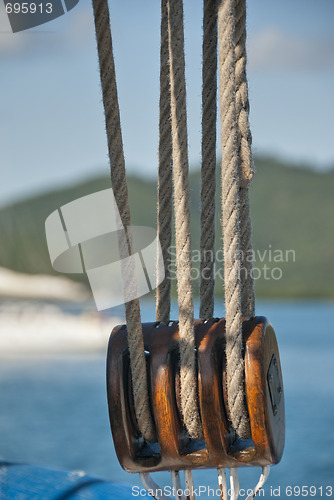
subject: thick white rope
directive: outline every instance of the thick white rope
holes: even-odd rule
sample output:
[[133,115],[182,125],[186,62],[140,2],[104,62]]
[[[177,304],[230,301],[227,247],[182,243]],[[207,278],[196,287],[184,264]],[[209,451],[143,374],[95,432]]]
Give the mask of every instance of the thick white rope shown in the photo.
[[[124,228],[130,226],[130,212],[129,208],[122,137],[113,52],[110,25],[108,4],[107,0],[93,0],[93,5],[96,35],[100,69],[100,73],[106,124],[106,128],[113,190]],[[147,382],[146,365],[139,302],[137,298],[125,304],[129,348],[135,411],[139,429],[143,436],[149,440],[155,440],[155,429],[150,410]],[[131,254],[131,241],[129,236],[124,244],[128,246],[128,250]],[[134,284],[127,281],[124,285],[126,292],[128,287]]]

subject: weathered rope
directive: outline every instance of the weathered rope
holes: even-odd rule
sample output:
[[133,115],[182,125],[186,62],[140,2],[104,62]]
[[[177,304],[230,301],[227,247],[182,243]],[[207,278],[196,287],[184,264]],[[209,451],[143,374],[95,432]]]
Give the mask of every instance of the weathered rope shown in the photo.
[[235,49],[236,63],[235,69],[236,87],[236,108],[238,127],[238,146],[240,185],[240,238],[242,293],[241,302],[242,315],[246,317],[254,316],[255,312],[255,297],[252,260],[250,259],[252,249],[251,238],[252,229],[251,225],[249,201],[249,186],[254,174],[252,154],[251,146],[252,142],[252,138],[249,125],[249,110],[248,89],[246,71],[246,0],[236,0],[236,12],[235,39],[236,45]]
[[[158,235],[161,247],[163,261],[165,268],[165,280],[157,287],[156,296],[156,320],[166,323],[170,320],[170,291],[171,287],[170,274],[170,267],[171,261],[169,252],[172,240],[172,147],[171,124],[171,106],[170,83],[169,48],[168,21],[168,11],[167,0],[161,0],[161,35],[160,58],[160,92],[159,115],[159,154],[158,187],[157,222]],[[159,258],[160,252],[157,253]]]
[[228,402],[230,419],[233,427],[239,437],[247,439],[250,435],[250,427],[244,389],[244,368],[242,330],[241,289],[240,271],[241,267],[239,222],[240,218],[239,182],[238,141],[236,105],[235,93],[236,89],[235,78],[235,0],[220,0],[218,11],[219,65],[220,73],[220,94],[222,153],[222,199],[223,221],[224,255],[224,270],[226,317],[226,347]]
[[[130,226],[130,212],[129,208],[122,137],[113,54],[108,5],[107,0],[93,0],[94,17],[100,68],[100,73],[106,124],[113,191],[120,214],[123,226],[126,227]],[[155,436],[155,428],[150,412],[147,383],[146,366],[139,303],[138,298],[125,304],[131,371],[136,416],[141,433],[147,440],[153,440]],[[129,237],[127,246],[131,247]],[[125,283],[125,287],[129,284]]]
[[214,253],[215,231],[215,195],[216,147],[217,92],[217,0],[204,0],[203,35],[203,55],[202,78],[203,82],[202,95],[202,158],[201,181],[201,238],[200,242],[201,260],[200,273],[201,277],[200,288],[200,318],[205,319],[213,317],[214,311]]
[[[228,404],[232,425],[240,437],[248,438],[250,434],[248,414],[244,396],[244,371],[241,323],[242,315],[254,315],[254,292],[247,252],[251,248],[248,188],[252,175],[251,139],[248,120],[248,93],[245,68],[245,0],[219,0],[218,20],[219,32],[221,117],[222,129],[222,187],[226,312]],[[163,249],[164,261],[168,261],[167,252],[171,242],[171,149],[173,162],[174,200],[177,259],[181,373],[181,402],[183,419],[191,437],[202,438],[202,430],[197,398],[197,381],[192,301],[189,192],[183,22],[183,0],[162,0],[162,21],[161,74],[161,92],[160,113],[158,224]],[[97,39],[112,181],[117,204],[125,227],[130,225],[124,158],[107,0],[93,0]],[[214,209],[212,205],[214,180],[215,148],[207,145],[215,143],[215,118],[209,119],[209,109],[215,114],[216,79],[214,69],[215,50],[207,47],[214,44],[215,16],[206,12],[204,26],[210,34],[211,42],[205,37],[203,55],[203,77],[210,73],[214,85],[203,83],[203,134],[202,144],[203,160],[202,185],[202,236],[204,232],[204,216],[208,221],[207,240],[201,238],[202,268],[208,268],[204,250],[214,248]],[[139,428],[146,439],[153,440],[156,434],[149,406],[145,357],[138,299],[125,304],[136,416]],[[201,318],[213,315],[213,251],[209,263],[209,279],[201,284]],[[168,278],[157,293],[157,317],[163,321],[168,321],[170,306],[170,284]],[[245,280],[239,278],[242,267],[248,270]],[[206,8],[213,8],[214,0],[205,0]],[[167,45],[166,25],[168,25],[168,52]],[[126,243],[131,248],[129,236]],[[211,191],[205,190],[211,184]]]
[[187,131],[185,69],[184,50],[183,15],[183,0],[168,0],[169,53],[170,63],[172,135],[173,155],[174,205],[175,217],[175,231],[177,262],[177,282],[179,313],[180,347],[180,376],[182,416],[186,427],[191,437],[202,438],[202,428],[198,405],[196,364],[191,273],[190,217],[189,183],[188,174],[188,156]]

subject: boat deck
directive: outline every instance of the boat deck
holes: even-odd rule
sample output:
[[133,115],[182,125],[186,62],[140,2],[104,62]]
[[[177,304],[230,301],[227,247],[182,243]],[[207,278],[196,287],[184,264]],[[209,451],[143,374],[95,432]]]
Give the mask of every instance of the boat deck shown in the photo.
[[[0,500],[62,500],[93,500],[128,499],[132,497],[132,487],[124,484],[112,483],[87,475],[80,471],[68,472],[49,469],[44,467],[13,463],[12,462],[0,461]],[[141,491],[141,498],[147,496]]]

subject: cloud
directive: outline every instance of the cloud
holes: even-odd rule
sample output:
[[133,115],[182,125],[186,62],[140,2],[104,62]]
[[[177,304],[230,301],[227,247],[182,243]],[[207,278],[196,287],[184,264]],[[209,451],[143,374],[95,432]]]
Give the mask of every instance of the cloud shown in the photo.
[[78,5],[73,11],[66,13],[57,20],[53,20],[48,23],[32,29],[16,33],[12,33],[10,24],[3,4],[0,0],[0,58],[4,59],[8,58],[12,59],[17,58],[49,55],[56,52],[63,53],[64,51],[75,50],[89,43],[94,36],[93,17],[92,7]]
[[334,38],[314,38],[288,34],[281,31],[276,28],[266,28],[250,39],[248,45],[248,53],[249,69],[253,70],[266,69],[274,69],[292,71],[313,71],[334,70]]
[[12,55],[14,53],[21,50],[23,48],[22,39],[20,36],[18,37],[13,36],[8,18],[2,1],[0,4],[0,56],[4,54]]
[[86,43],[92,35],[95,43],[95,31],[93,17],[93,10],[91,6],[88,7],[78,8],[74,16],[71,17],[71,23],[68,32],[71,39],[72,44],[77,46]]

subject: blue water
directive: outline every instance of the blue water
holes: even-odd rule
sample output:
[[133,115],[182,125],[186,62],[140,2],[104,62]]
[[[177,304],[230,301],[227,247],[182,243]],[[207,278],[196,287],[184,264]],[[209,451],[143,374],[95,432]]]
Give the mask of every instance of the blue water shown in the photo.
[[[12,359],[0,359],[0,456],[4,459],[66,469],[80,469],[104,479],[138,485],[138,476],[125,473],[117,462],[110,433],[105,388],[105,354],[95,354],[89,355],[70,355]],[[280,498],[287,498],[286,486],[304,486],[304,493],[314,492],[313,485],[317,488],[314,498],[326,497],[330,492],[329,486],[334,489],[334,341],[333,321],[334,304],[327,302],[260,302],[257,309],[259,314],[268,316],[275,328],[279,343],[284,380],[286,407],[286,447],[281,463],[272,468],[265,490],[265,497],[271,498],[271,488],[280,488]],[[195,483],[216,485],[216,475],[214,471],[200,471],[195,473]],[[242,487],[254,486],[259,470],[242,470],[240,474]],[[142,309],[142,320],[148,321],[155,317],[151,303],[144,303]],[[160,473],[157,478],[162,484],[169,484],[168,473]],[[214,312],[217,316],[223,314],[223,308]],[[292,497],[298,496],[298,487]]]

